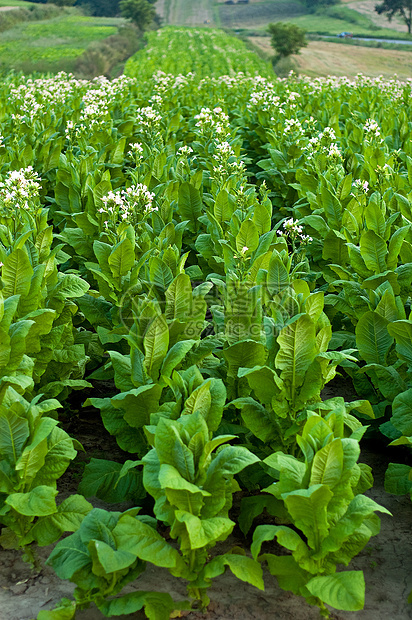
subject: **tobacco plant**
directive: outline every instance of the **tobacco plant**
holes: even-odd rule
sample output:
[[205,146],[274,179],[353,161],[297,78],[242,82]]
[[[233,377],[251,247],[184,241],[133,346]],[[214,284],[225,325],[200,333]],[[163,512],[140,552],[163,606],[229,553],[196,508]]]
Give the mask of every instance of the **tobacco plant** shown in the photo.
[[[139,577],[145,570],[146,562],[139,557],[135,550],[146,550],[154,545],[158,554],[163,560],[162,565],[171,565],[173,561],[173,553],[168,549],[168,545],[155,530],[156,521],[150,517],[138,515],[139,509],[131,509],[125,512],[109,512],[95,507],[83,520],[78,531],[58,543],[47,560],[61,579],[68,579],[76,584],[73,601],[64,598],[52,612],[40,612],[37,620],[70,620],[75,617],[76,611],[88,609],[93,603],[106,617],[133,613],[144,608],[147,618],[154,620],[169,620],[171,612],[187,607],[184,603],[175,603],[169,594],[160,592],[137,591],[118,597],[117,596],[126,585]],[[149,551],[141,555],[150,555]]]
[[[308,603],[319,606],[322,616],[330,617],[325,604],[341,610],[354,611],[364,608],[364,579],[361,571],[348,571],[336,572],[337,564],[348,565],[352,558],[363,549],[371,537],[379,532],[380,522],[374,511],[390,514],[388,510],[361,493],[372,485],[370,467],[357,464],[360,451],[359,441],[366,427],[360,426],[347,436],[345,432],[345,414],[341,411],[334,409],[324,417],[311,412],[297,441],[304,455],[303,462],[288,454],[278,452],[266,458],[264,463],[277,473],[277,481],[265,489],[282,504],[281,517],[292,525],[259,525],[254,532],[252,551],[254,558],[267,562],[268,569],[277,579],[282,588],[304,596]],[[283,546],[290,551],[290,555],[260,554],[262,543],[275,539]]]
[[[258,461],[257,457],[243,447],[223,445],[236,437],[232,435],[219,435],[213,438],[210,429],[218,427],[222,414],[222,407],[215,408],[210,398],[198,404],[194,393],[188,400],[193,407],[192,412],[186,410],[178,420],[160,419],[155,427],[147,429],[151,433],[153,449],[144,457],[143,481],[147,491],[155,500],[154,512],[157,518],[170,527],[170,534],[179,544],[179,562],[171,572],[189,581],[188,594],[205,608],[209,601],[207,591],[212,579],[222,573],[227,565],[237,577],[263,589],[263,584],[259,568],[254,561],[246,556],[228,552],[209,561],[209,551],[219,541],[225,540],[231,532],[235,524],[228,516],[233,493],[238,487],[233,476]],[[157,557],[153,554],[149,561],[158,564]]]
[[5,548],[24,550],[24,558],[35,565],[36,561],[32,543],[35,541],[40,546],[48,545],[58,540],[63,532],[77,530],[84,516],[93,508],[81,495],[72,495],[56,506],[56,482],[66,470],[71,460],[75,458],[79,444],[58,426],[57,420],[47,416],[48,412],[55,415],[55,409],[61,407],[59,402],[53,399],[40,401],[39,396],[29,402],[17,393],[11,386],[2,393],[0,410],[0,522],[3,526],[0,543]]

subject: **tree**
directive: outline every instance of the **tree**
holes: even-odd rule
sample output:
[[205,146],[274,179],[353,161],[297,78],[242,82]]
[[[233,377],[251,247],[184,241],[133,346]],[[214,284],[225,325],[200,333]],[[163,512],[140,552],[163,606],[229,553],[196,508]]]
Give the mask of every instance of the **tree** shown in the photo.
[[375,5],[375,11],[379,14],[385,14],[390,22],[395,15],[399,14],[405,23],[408,29],[408,33],[411,34],[412,20],[412,0],[385,0],[380,4]]
[[120,0],[119,6],[122,16],[131,21],[141,30],[146,30],[154,20],[156,15],[155,9],[152,5],[157,0]]
[[307,46],[307,42],[305,38],[305,30],[291,23],[281,22],[268,24],[268,32],[272,35],[271,44],[277,53],[277,58],[279,59],[287,57],[293,54],[298,54],[301,48]]

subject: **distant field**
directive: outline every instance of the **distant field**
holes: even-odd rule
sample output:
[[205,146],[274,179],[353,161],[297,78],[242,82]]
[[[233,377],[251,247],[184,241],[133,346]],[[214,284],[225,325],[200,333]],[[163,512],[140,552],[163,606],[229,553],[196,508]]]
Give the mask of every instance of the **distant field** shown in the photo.
[[28,69],[36,70],[34,63],[40,62],[44,65],[50,64],[50,69],[53,69],[53,63],[72,59],[82,54],[91,42],[103,39],[117,32],[117,26],[125,20],[112,18],[94,18],[77,15],[66,15],[58,18],[36,22],[24,22],[2,33],[0,41],[0,64],[3,68]]
[[163,18],[166,24],[174,25],[197,26],[206,24],[215,25],[214,14],[214,0],[159,0],[156,6],[156,10]]
[[312,33],[336,35],[340,32],[345,31],[352,32],[354,35],[381,38],[403,38],[408,35],[398,32],[394,33],[394,31],[388,28],[377,28],[372,30],[367,24],[363,25],[359,23],[355,24],[350,21],[348,21],[327,16],[320,16],[316,14],[311,14],[292,18],[287,20],[307,30],[308,33]]
[[297,0],[266,0],[250,4],[232,5],[219,4],[218,8],[220,20],[222,27],[233,28],[255,28],[257,27],[266,28],[268,23],[275,21],[291,21],[291,19],[306,13],[306,9],[302,3]]
[[[310,41],[307,48],[303,48],[300,54],[292,57],[297,66],[299,73],[313,77],[332,75],[354,77],[359,73],[374,77],[381,75],[386,78],[392,78],[395,72],[400,79],[411,78],[411,52],[394,50],[389,50],[352,46],[346,46],[334,43],[319,41]],[[270,45],[270,39],[266,37],[250,37],[250,40],[268,54],[273,54],[273,50]]]
[[28,2],[21,0],[0,0],[0,7],[12,7],[10,6],[17,7],[23,7],[27,8],[34,3]]

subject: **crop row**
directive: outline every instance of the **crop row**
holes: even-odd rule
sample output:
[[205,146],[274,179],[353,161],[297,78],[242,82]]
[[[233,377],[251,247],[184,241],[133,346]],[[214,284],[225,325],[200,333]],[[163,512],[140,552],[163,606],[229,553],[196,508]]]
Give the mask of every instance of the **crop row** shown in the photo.
[[[60,577],[76,583],[75,598],[52,612],[39,612],[39,620],[70,618],[93,602],[108,616],[145,609],[148,618],[168,618],[171,612],[194,604],[207,607],[209,586],[227,567],[239,578],[263,590],[262,562],[283,587],[304,597],[327,617],[328,606],[353,612],[363,607],[365,586],[361,571],[342,570],[379,530],[378,512],[388,512],[363,494],[374,483],[369,466],[358,462],[362,435],[381,432],[394,444],[411,444],[412,420],[410,287],[412,280],[410,83],[366,79],[270,80],[263,77],[220,76],[217,62],[214,78],[165,74],[85,82],[63,74],[47,79],[9,77],[0,84],[0,164],[3,181],[0,187],[1,334],[0,349],[0,543],[7,548],[22,548],[28,560],[36,562],[33,544],[46,545],[58,540],[63,532],[75,532],[58,542],[48,561]],[[56,505],[57,481],[75,456],[79,444],[58,426],[58,408],[69,404],[71,391],[97,386],[104,381],[106,398],[90,396],[87,403],[100,410],[104,427],[133,458],[121,464],[94,458],[87,466],[77,494]],[[147,561],[187,581],[189,602],[177,602],[162,592],[139,592],[115,596],[144,570]],[[270,513],[277,524],[256,526],[250,556],[237,548],[218,556],[211,549],[229,536],[235,524],[230,513],[234,493],[242,489],[243,497],[238,523],[245,534],[252,530],[256,516]],[[347,403],[340,397],[322,400],[321,392],[338,370],[351,378],[360,399]],[[392,463],[386,476],[389,492],[410,493],[410,466]],[[110,502],[132,500],[138,507],[122,513],[93,508],[85,498],[95,496]],[[189,34],[210,59],[218,35]],[[171,60],[172,31],[159,37],[157,55]],[[276,538],[287,554],[261,553],[262,543]],[[171,545],[157,530],[158,523],[170,527]],[[143,514],[147,495],[154,500],[153,514]],[[184,31],[175,33],[181,45]]]

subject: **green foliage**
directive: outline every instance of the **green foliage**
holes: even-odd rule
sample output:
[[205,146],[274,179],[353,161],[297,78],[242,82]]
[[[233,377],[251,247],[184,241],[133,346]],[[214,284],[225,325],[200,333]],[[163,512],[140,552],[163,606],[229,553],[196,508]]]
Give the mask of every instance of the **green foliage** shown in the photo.
[[[68,579],[76,584],[73,603],[65,599],[51,612],[40,612],[38,620],[73,618],[76,610],[86,609],[93,603],[107,616],[128,614],[144,609],[147,617],[153,620],[167,620],[173,610],[185,608],[184,604],[175,603],[168,593],[139,591],[119,597],[115,597],[126,585],[138,577],[145,569],[145,561],[139,558],[136,552],[137,548],[148,543],[157,545],[157,550],[160,555],[167,544],[154,528],[155,520],[138,515],[138,509],[132,509],[123,513],[106,511],[95,508],[83,520],[80,527],[74,534],[58,543],[49,557],[48,562],[62,579]],[[131,544],[130,533],[134,536]]]
[[[210,429],[218,427],[223,409],[215,411],[210,398],[207,405],[195,391],[189,398],[181,417],[175,421],[161,418],[153,431],[153,448],[143,459],[144,464],[143,481],[146,489],[155,499],[154,513],[159,520],[170,526],[170,536],[178,541],[180,552],[170,569],[171,573],[189,580],[188,593],[205,607],[209,601],[206,591],[214,577],[222,573],[227,565],[237,577],[263,589],[263,583],[259,566],[250,559],[242,555],[227,554],[216,557],[207,564],[208,550],[218,541],[227,539],[235,524],[227,515],[232,503],[232,496],[237,487],[233,476],[259,460],[244,447],[224,446],[235,436],[223,435],[212,438]],[[152,553],[148,559],[156,565],[165,565]],[[190,402],[193,411],[187,410]]]
[[[150,561],[186,581],[192,605],[207,606],[209,585],[228,568],[240,579],[262,588],[259,544],[275,537],[291,554],[266,558],[280,585],[318,605],[357,611],[363,604],[363,577],[356,571],[335,572],[338,563],[348,564],[378,529],[375,504],[361,494],[373,484],[369,468],[357,464],[363,427],[356,417],[371,419],[370,434],[379,428],[393,445],[411,446],[411,406],[412,160],[409,89],[397,81],[288,79],[272,81],[253,75],[263,67],[242,45],[214,31],[167,29],[149,35],[149,46],[128,65],[134,77],[78,81],[66,75],[31,80],[12,74],[0,83],[0,330],[1,516],[7,540],[29,553],[32,543],[48,544],[64,531],[78,530],[59,543],[50,561],[60,575],[76,583],[76,599],[43,614],[43,618],[69,618],[94,601],[107,616],[144,610],[149,617],[168,617],[182,607],[158,593],[137,592],[114,598]],[[78,492],[114,503],[126,500],[153,509],[157,520],[170,528],[171,544],[158,533],[154,519],[133,509],[124,513],[93,512],[80,495],[55,504],[56,481],[75,454],[76,443],[58,428],[55,395],[63,401],[72,389],[85,389],[80,398],[100,410],[103,424],[124,451],[137,456],[115,462],[94,458],[86,466]],[[244,497],[239,524],[245,533],[264,511],[283,523],[257,530],[253,559],[237,547],[220,556],[211,552],[234,528],[233,495],[241,489]],[[339,372],[351,379],[360,399],[349,403],[338,397],[322,401],[322,389]],[[387,474],[388,490],[410,494],[410,468],[392,463]],[[63,450],[52,472],[45,467],[57,436]],[[79,405],[77,398],[65,403],[67,421]]]
[[71,439],[67,433],[57,426],[58,421],[43,414],[51,412],[62,405],[54,399],[40,401],[38,397],[29,403],[10,386],[2,395],[0,410],[0,521],[3,526],[0,543],[5,548],[24,549],[26,559],[34,563],[35,559],[31,544],[34,540],[40,546],[48,545],[59,539],[63,531],[76,531],[85,516],[91,509],[91,505],[80,495],[72,495],[56,506],[56,481],[66,470],[70,462],[76,455],[76,441]]
[[[257,527],[254,533],[252,548],[253,556],[261,561],[266,561],[270,572],[277,577],[279,584],[282,588],[304,596],[308,602],[319,606],[323,616],[330,617],[325,603],[337,609],[355,611],[363,608],[365,583],[361,571],[335,572],[337,564],[348,565],[350,561],[367,543],[370,537],[379,533],[380,521],[373,512],[378,511],[390,514],[387,510],[361,493],[370,486],[370,472],[365,465],[357,465],[360,450],[358,442],[365,428],[359,428],[347,437],[344,432],[344,417],[340,410],[333,410],[324,417],[313,413],[308,419],[298,440],[305,457],[303,462],[285,453],[278,452],[265,459],[264,463],[277,472],[278,481],[264,489],[282,503],[287,515],[286,519],[294,526],[261,525]],[[290,551],[292,555],[280,556],[268,553],[259,556],[262,543],[275,538],[283,546]]]
[[305,30],[291,23],[276,22],[268,25],[268,30],[271,35],[271,44],[275,51],[278,59],[299,53],[300,49],[306,46],[307,42],[305,38]]
[[399,15],[405,23],[408,29],[408,33],[411,34],[412,18],[412,2],[409,0],[385,0],[379,4],[375,5],[375,11],[379,14],[385,14],[388,20],[391,21],[394,16]]
[[147,29],[153,21],[156,14],[155,9],[148,0],[120,0],[119,5],[120,12],[122,16],[128,19],[140,29],[143,31]]

